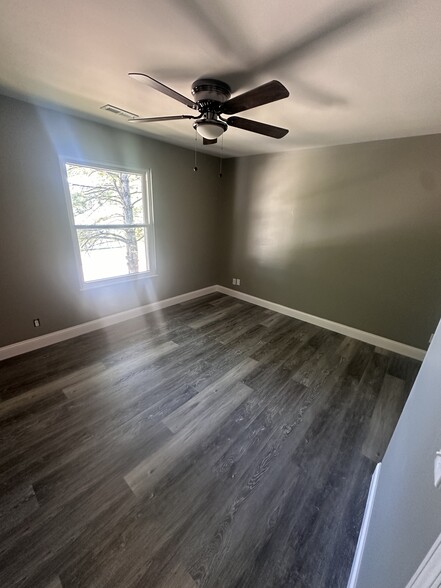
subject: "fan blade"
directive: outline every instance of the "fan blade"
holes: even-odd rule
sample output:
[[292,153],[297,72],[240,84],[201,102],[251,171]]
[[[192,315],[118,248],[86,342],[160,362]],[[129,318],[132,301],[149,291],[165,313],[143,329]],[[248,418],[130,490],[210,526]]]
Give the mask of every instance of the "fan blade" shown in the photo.
[[128,119],[128,122],[139,122],[143,123],[148,122],[155,122],[175,120],[184,119],[195,119],[200,117],[196,117],[189,115],[176,115],[174,116],[151,117],[144,118],[142,117],[136,117]]
[[[209,41],[210,46],[214,46],[224,56],[228,53],[235,61],[239,54],[244,61],[251,61],[254,55],[252,49],[249,44],[243,30],[236,17],[234,7],[229,8],[223,2],[207,2],[203,0],[171,0],[174,10],[180,12],[188,22],[190,29],[196,28],[200,37],[199,41],[203,43]],[[199,74],[199,78],[204,77]],[[215,79],[219,79],[215,75]]]
[[146,84],[151,87],[168,96],[180,102],[193,109],[197,109],[197,104],[191,100],[158,81],[151,77],[146,74],[140,73],[129,73],[128,75],[132,78],[138,81]]
[[274,80],[237,96],[229,100],[222,105],[221,112],[228,114],[233,114],[276,101],[285,98],[289,96],[289,91],[278,81]]
[[283,138],[290,130],[247,119],[240,117],[230,117],[227,121],[228,125],[234,127],[253,132],[278,139]]
[[208,145],[215,144],[217,143],[217,139],[209,139],[203,138],[203,145]]

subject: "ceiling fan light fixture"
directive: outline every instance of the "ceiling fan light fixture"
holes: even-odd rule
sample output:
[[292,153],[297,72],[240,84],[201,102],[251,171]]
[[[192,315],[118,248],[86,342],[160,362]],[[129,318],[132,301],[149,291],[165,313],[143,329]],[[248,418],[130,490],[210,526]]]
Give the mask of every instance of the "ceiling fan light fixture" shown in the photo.
[[282,139],[289,131],[283,128],[243,118],[239,116],[231,116],[226,120],[221,115],[235,115],[240,112],[268,104],[289,97],[289,92],[281,82],[274,80],[231,98],[231,89],[229,85],[217,79],[201,78],[195,81],[192,86],[192,91],[195,101],[191,100],[150,76],[142,73],[129,73],[129,76],[148,85],[154,89],[199,112],[199,116],[179,115],[152,117],[130,117],[129,122],[144,123],[161,122],[182,119],[194,119],[193,127],[203,139],[203,145],[215,144],[217,140],[230,126],[276,139]]
[[197,131],[199,135],[206,139],[211,140],[217,139],[227,130],[228,126],[225,122],[218,120],[207,119],[203,119],[203,120],[195,122],[193,126]]

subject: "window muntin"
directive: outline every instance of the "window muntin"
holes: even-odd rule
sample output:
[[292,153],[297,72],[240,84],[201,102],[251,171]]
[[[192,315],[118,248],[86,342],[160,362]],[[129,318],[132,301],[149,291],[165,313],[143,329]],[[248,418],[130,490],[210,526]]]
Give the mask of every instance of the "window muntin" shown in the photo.
[[152,202],[149,174],[123,170],[111,169],[66,161],[65,165],[72,216],[73,227],[82,277],[85,284],[98,283],[104,280],[126,279],[151,274],[155,271]]

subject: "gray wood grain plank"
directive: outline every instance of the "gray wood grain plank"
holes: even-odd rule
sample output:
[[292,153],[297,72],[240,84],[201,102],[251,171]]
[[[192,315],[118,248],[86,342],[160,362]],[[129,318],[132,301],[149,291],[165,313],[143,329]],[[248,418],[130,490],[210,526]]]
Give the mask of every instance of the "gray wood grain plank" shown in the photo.
[[126,361],[106,370],[106,373],[102,376],[97,376],[93,375],[85,379],[79,381],[72,384],[68,384],[63,387],[63,392],[67,398],[72,398],[91,390],[94,390],[97,380],[105,385],[110,383],[120,376],[126,377],[127,373],[133,374],[136,369],[144,369],[146,365],[165,355],[167,355],[176,349],[178,346],[174,341],[168,341],[159,345],[150,348],[146,353],[141,356],[135,356]]
[[202,421],[209,416],[210,412],[215,413],[219,411],[223,412],[225,408],[224,405],[230,403],[230,396],[229,392],[251,372],[255,367],[257,363],[254,359],[247,358],[229,370],[217,380],[198,393],[163,420],[164,425],[168,427],[173,433],[177,432],[197,421]]
[[227,312],[229,315],[233,311],[240,312],[243,308],[242,303],[238,303],[231,306],[227,309],[222,309],[216,310],[212,309],[211,312],[195,320],[189,322],[188,324],[191,328],[196,329],[210,325],[221,323],[228,318]]
[[165,574],[163,579],[158,586],[158,588],[196,588],[197,584],[196,584],[191,576],[180,562],[179,564],[174,565],[170,572]]
[[0,403],[0,420],[3,420],[18,412],[22,412],[33,405],[38,401],[43,398],[61,390],[67,386],[70,386],[87,379],[94,375],[101,374],[105,369],[104,363],[95,363],[83,369],[75,370],[74,372],[45,384],[36,387],[23,393],[10,398]]
[[22,522],[29,515],[39,508],[39,504],[33,487],[29,484],[24,484],[2,494],[0,506],[1,533],[5,533]]
[[189,421],[186,427],[179,430],[163,448],[149,456],[123,477],[135,495],[140,496],[144,495],[154,487],[156,483],[180,461],[186,454],[194,449],[201,441],[205,437],[227,417],[253,390],[240,382],[236,382],[229,391],[229,398],[224,400],[216,413],[209,414],[205,413],[206,418],[202,421],[194,420]]
[[362,450],[363,454],[370,459],[377,463],[381,461],[386,450],[394,429],[396,423],[405,403],[406,398],[405,381],[386,374],[376,405],[370,421],[370,426]]
[[63,588],[63,586],[59,577],[60,576],[53,576],[49,581],[46,586],[46,588]]

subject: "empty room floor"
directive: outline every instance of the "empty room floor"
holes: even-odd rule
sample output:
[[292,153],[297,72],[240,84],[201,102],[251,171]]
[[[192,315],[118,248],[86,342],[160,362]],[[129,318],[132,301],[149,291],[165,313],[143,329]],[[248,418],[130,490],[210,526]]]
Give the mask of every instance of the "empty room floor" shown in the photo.
[[3,362],[0,368],[0,516],[0,587],[130,587],[193,588],[197,586],[338,588],[346,587],[372,473],[383,455],[420,365],[415,361],[218,293],[156,312]]

